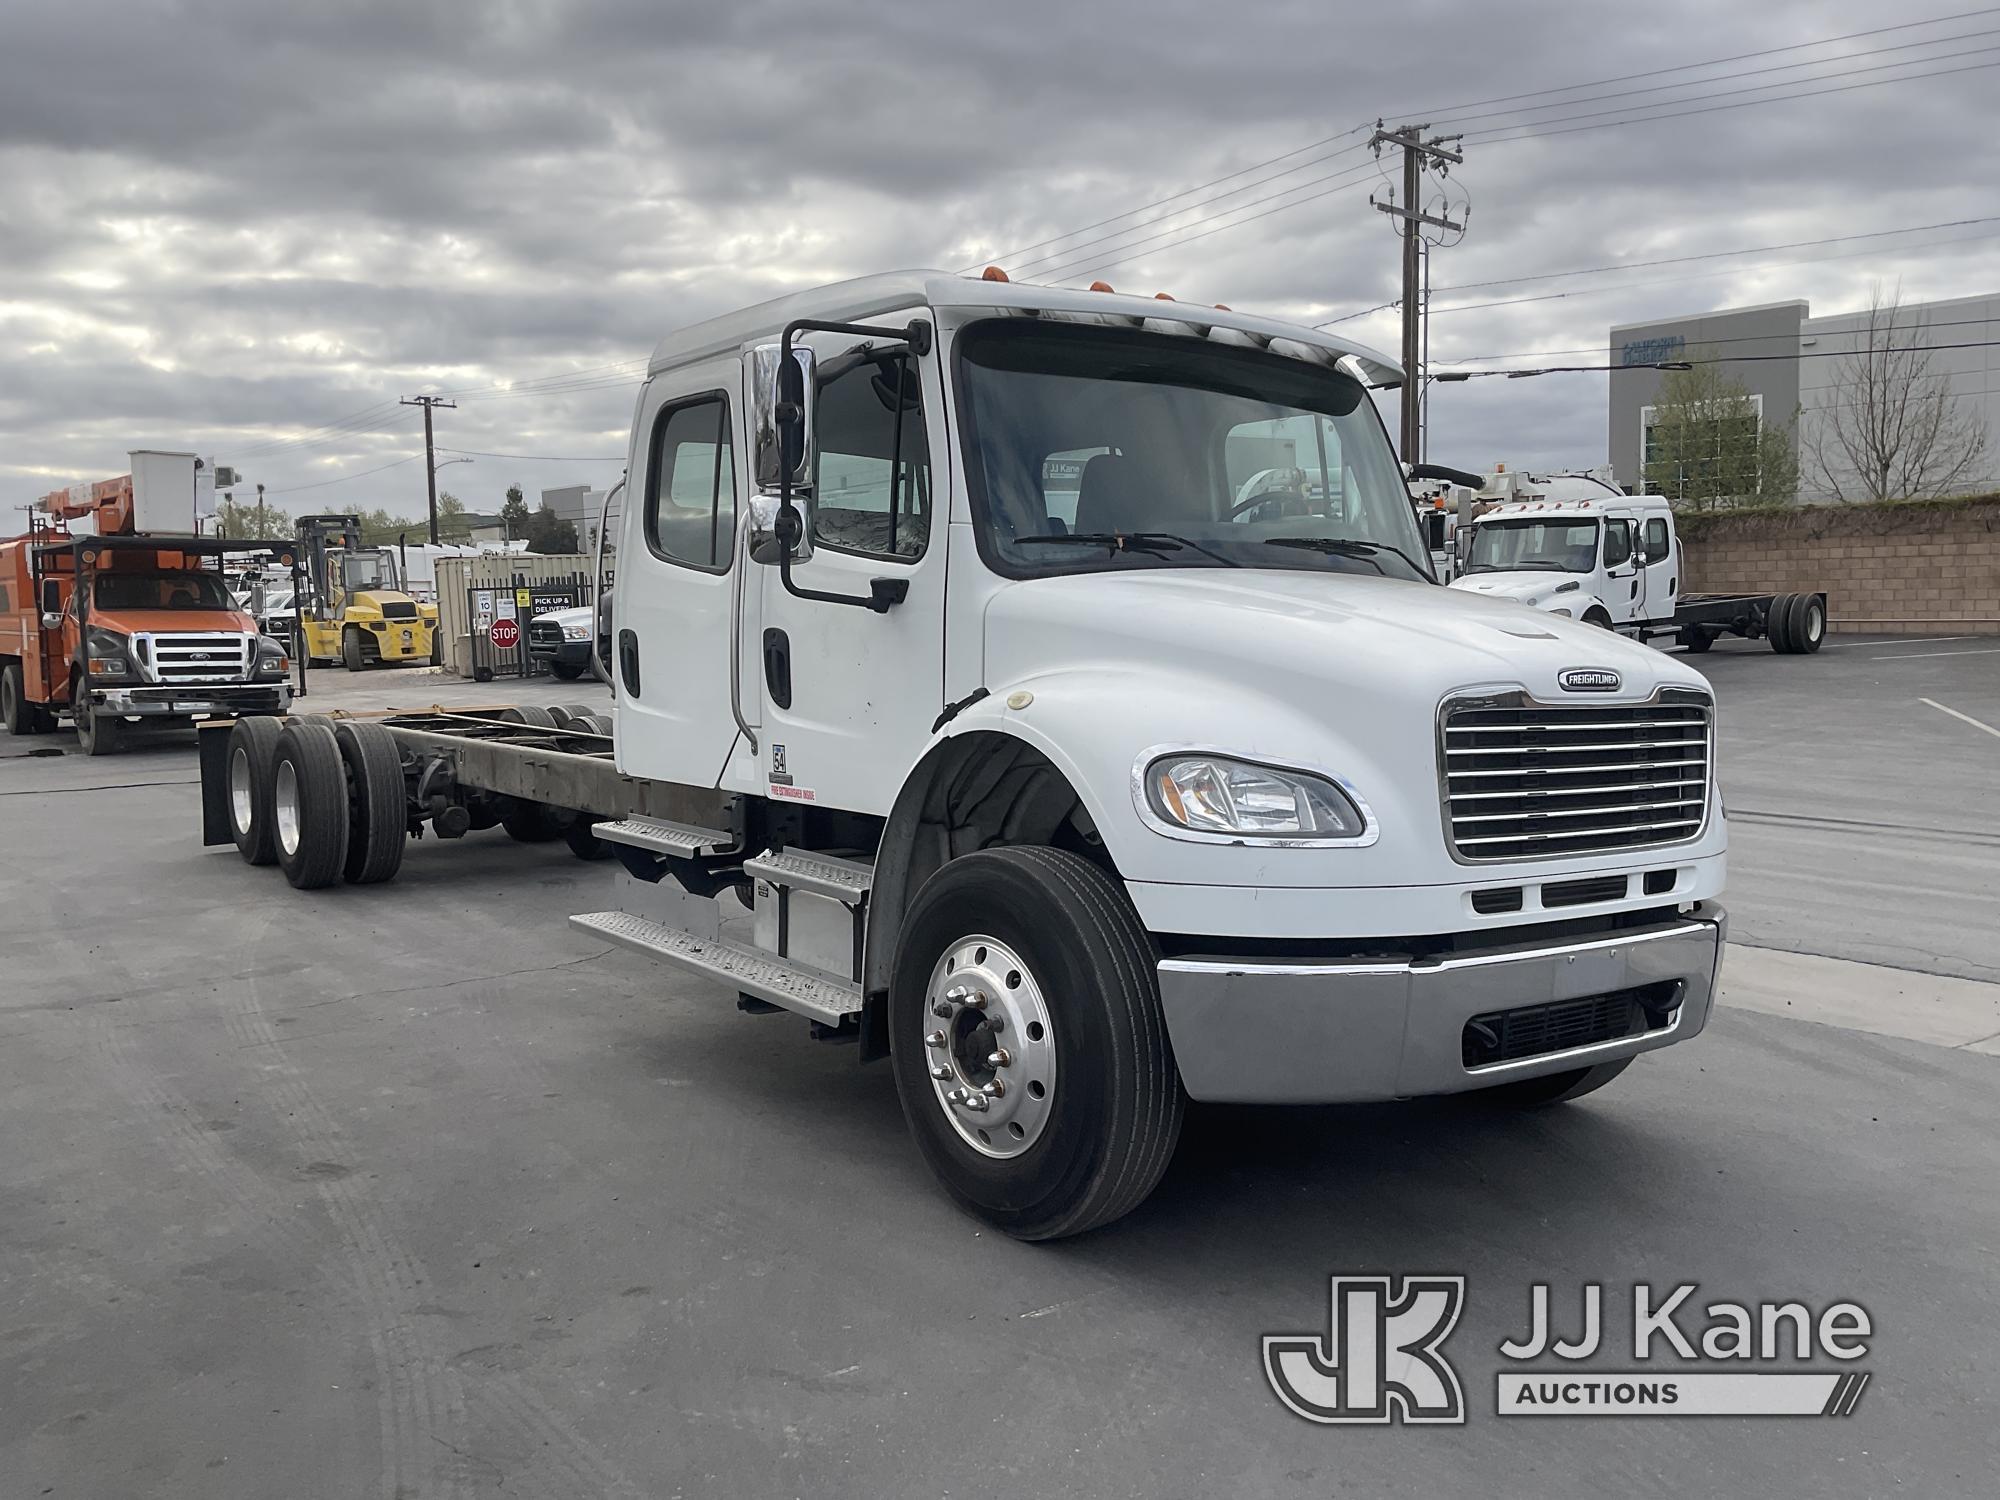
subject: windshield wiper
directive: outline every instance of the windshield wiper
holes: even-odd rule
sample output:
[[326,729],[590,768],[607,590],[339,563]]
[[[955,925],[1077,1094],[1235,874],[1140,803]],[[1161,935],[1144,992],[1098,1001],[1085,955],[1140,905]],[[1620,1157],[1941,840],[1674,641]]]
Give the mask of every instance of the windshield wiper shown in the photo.
[[1396,556],[1421,577],[1430,578],[1430,571],[1416,563],[1409,555],[1393,545],[1353,538],[1281,537],[1260,539],[1269,545],[1290,547],[1338,555],[1359,557],[1372,563],[1383,576],[1388,576],[1373,554],[1384,551]]
[[1191,549],[1226,566],[1241,567],[1241,563],[1214,551],[1188,538],[1169,533],[1147,531],[1127,533],[1105,532],[1076,532],[1037,534],[1013,538],[1017,544],[1047,544],[1070,543],[1105,546],[1114,554],[1121,551],[1147,552],[1162,555],[1185,549]]

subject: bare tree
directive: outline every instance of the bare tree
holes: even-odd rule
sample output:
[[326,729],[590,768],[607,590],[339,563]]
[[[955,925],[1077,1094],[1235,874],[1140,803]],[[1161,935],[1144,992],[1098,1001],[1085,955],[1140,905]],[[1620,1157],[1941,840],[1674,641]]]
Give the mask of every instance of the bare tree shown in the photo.
[[1835,360],[1832,381],[1809,429],[1806,445],[1811,481],[1837,501],[1924,499],[1956,494],[1983,479],[1988,436],[1984,420],[1952,393],[1949,376],[1937,370],[1924,318],[1902,313],[1899,290],[1886,294],[1877,286],[1853,352]]

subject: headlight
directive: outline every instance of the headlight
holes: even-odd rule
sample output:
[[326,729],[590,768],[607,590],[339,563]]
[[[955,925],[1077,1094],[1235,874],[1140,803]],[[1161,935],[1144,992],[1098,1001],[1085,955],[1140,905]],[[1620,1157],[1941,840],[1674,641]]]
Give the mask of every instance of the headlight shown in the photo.
[[565,639],[571,641],[588,641],[592,635],[591,627],[587,625],[564,625],[563,632]]
[[1144,772],[1144,790],[1149,809],[1167,823],[1196,833],[1297,839],[1356,839],[1367,833],[1367,823],[1353,799],[1331,780],[1317,775],[1204,754],[1168,755],[1152,762]]
[[289,671],[289,664],[285,648],[281,643],[268,637],[258,640],[256,670],[261,675],[280,676]]
[[131,673],[129,638],[123,634],[103,627],[90,627],[87,636],[90,675],[94,678],[123,677]]

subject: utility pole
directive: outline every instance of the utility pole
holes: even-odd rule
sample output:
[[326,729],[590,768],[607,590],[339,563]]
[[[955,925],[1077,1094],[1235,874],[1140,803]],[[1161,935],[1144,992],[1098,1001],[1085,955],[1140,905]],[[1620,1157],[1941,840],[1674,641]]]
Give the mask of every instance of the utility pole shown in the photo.
[[439,544],[436,473],[433,427],[433,409],[440,406],[455,410],[455,403],[436,396],[425,396],[403,398],[400,404],[422,406],[424,415],[428,504],[428,532],[431,545]]
[[1402,204],[1376,202],[1375,208],[1402,222],[1398,231],[1402,238],[1402,361],[1405,373],[1401,396],[1401,456],[1407,464],[1421,461],[1420,393],[1424,374],[1420,336],[1421,261],[1418,231],[1423,225],[1461,232],[1464,224],[1420,211],[1421,176],[1428,169],[1448,170],[1447,164],[1463,163],[1463,154],[1448,147],[1463,138],[1457,134],[1422,139],[1428,124],[1405,125],[1389,131],[1379,121],[1369,144],[1378,151],[1386,145],[1403,151]]

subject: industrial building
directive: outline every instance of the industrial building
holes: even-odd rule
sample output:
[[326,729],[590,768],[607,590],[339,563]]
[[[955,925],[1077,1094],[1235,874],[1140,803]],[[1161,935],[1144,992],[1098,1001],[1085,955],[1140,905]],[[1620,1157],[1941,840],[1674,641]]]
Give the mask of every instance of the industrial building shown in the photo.
[[[1798,300],[1611,327],[1609,337],[1608,454],[1621,485],[1642,488],[1649,433],[1666,372],[1651,367],[1663,362],[1711,359],[1748,391],[1757,423],[1786,426],[1803,461],[1817,425],[1825,423],[1843,373],[1853,370],[1855,351],[1867,345],[1868,309],[1814,318],[1808,302]],[[1992,346],[2000,321],[2000,293],[1934,302],[1904,304],[1896,314],[1894,347],[1929,345],[1931,374],[1945,382],[1960,412],[1982,424],[1989,437],[1983,461],[1952,488],[1969,494],[2000,488],[2000,352]],[[1832,498],[1810,460],[1801,463],[1800,499],[1809,502]]]

